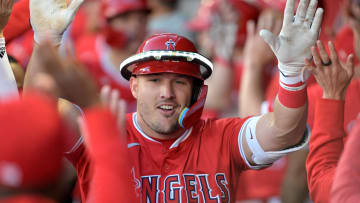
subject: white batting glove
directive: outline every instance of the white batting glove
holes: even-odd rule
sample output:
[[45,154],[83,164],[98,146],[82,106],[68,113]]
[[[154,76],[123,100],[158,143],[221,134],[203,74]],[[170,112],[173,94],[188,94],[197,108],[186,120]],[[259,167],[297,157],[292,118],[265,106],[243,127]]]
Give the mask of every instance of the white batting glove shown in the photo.
[[286,77],[294,77],[300,75],[305,65],[305,58],[311,59],[311,48],[317,41],[319,35],[323,13],[323,9],[321,8],[316,9],[317,5],[317,0],[311,0],[310,5],[308,0],[301,0],[294,18],[293,13],[295,5],[295,0],[287,0],[286,7],[284,13],[284,17],[282,29],[278,37],[267,30],[261,30],[260,34],[270,47],[278,59],[278,66],[281,73]]
[[66,0],[30,0],[30,19],[32,27],[34,31],[34,39],[37,44],[44,40],[44,38],[50,38],[54,45],[59,45],[61,42],[63,34],[72,21],[75,15],[83,0],[72,0],[68,6]]

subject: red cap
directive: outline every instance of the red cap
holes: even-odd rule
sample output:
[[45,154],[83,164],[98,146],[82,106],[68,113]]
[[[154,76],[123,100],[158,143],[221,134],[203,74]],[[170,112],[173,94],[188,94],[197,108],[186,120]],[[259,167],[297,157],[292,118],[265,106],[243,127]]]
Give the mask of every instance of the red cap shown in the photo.
[[104,13],[105,18],[111,18],[116,16],[117,15],[122,14],[128,12],[141,10],[149,12],[150,10],[147,4],[146,0],[102,0],[103,11]]
[[197,53],[197,51],[193,43],[189,40],[176,34],[165,33],[155,35],[145,40],[139,48],[136,55],[130,57],[122,62],[120,66],[121,73],[123,77],[129,80],[130,76],[133,75],[161,73],[175,73],[189,76],[204,80],[210,76],[212,72],[212,64],[209,60]]
[[55,181],[62,169],[63,143],[61,132],[61,124],[55,103],[47,97],[35,94],[26,96],[20,100],[14,100],[4,103],[0,103],[0,127],[1,131],[0,142],[0,185],[12,188],[35,188],[45,186]]

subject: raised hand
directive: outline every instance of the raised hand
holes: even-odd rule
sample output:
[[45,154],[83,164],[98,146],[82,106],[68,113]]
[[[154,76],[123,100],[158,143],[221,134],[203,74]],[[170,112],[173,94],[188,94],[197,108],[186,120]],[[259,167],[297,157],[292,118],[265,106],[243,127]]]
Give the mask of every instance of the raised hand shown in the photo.
[[322,87],[323,91],[323,98],[328,99],[345,100],[346,90],[351,80],[354,73],[354,57],[352,54],[348,56],[346,64],[341,64],[339,61],[336,50],[332,42],[328,43],[330,50],[330,58],[322,43],[318,41],[316,46],[311,47],[312,53],[315,66],[313,66],[309,60],[306,60],[306,68],[312,72],[318,84]]
[[301,0],[294,18],[293,13],[295,5],[295,0],[288,0],[285,7],[283,25],[279,36],[276,36],[268,30],[261,30],[260,34],[269,45],[278,59],[279,63],[278,65],[279,69],[284,76],[296,76],[300,75],[305,64],[304,59],[311,59],[311,52],[310,48],[314,45],[319,35],[323,13],[322,7],[317,9],[317,0],[311,0],[310,5],[308,0]]
[[69,5],[66,0],[30,0],[30,16],[31,24],[33,28],[34,32],[34,38],[35,42],[39,43],[46,38],[50,38],[53,44],[58,45],[61,43],[62,36],[65,31],[72,21],[75,15],[83,0],[71,0]]
[[42,71],[36,74],[33,84],[37,89],[44,90],[48,93],[53,94],[52,96],[64,98],[78,105],[82,108],[88,108],[100,104],[100,100],[96,86],[90,75],[69,56],[65,59],[61,59],[58,55],[54,47],[48,42],[37,47],[38,51],[37,59]]
[[107,85],[106,85],[101,88],[100,94],[100,98],[103,105],[107,106],[116,118],[117,120],[117,125],[119,129],[123,129],[125,121],[126,107],[126,102],[122,99],[121,99],[119,91],[115,89],[111,89],[111,87]]
[[14,0],[0,0],[0,31],[1,35],[4,28],[7,24],[10,16],[11,14],[12,9],[14,2]]
[[259,34],[260,30],[265,29],[271,31],[272,33],[279,34],[281,27],[281,16],[276,13],[278,12],[269,9],[262,12],[259,18],[257,25],[256,26],[254,21],[247,21],[247,37],[245,45],[244,58],[245,64],[251,64],[256,63],[262,67],[268,64],[274,59],[274,55],[269,46],[267,46],[265,41],[261,38]]

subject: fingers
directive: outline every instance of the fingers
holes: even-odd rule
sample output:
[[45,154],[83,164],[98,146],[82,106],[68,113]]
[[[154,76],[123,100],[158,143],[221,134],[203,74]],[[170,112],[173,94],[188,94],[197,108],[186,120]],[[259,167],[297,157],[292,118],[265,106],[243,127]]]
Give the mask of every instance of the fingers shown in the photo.
[[260,35],[271,48],[273,51],[274,52],[276,51],[279,46],[279,42],[278,44],[277,38],[274,34],[267,30],[264,30],[264,29],[260,31]]
[[322,62],[320,57],[315,46],[314,45],[311,49],[311,51],[313,56],[313,60],[315,64],[317,67],[321,67],[322,66]]
[[109,107],[111,111],[112,113],[113,111],[114,115],[116,115],[118,111],[118,103],[120,95],[119,91],[115,89],[112,89],[111,92],[110,96],[110,100]]
[[295,4],[295,0],[287,0],[285,9],[284,13],[284,17],[283,26],[289,24],[291,24],[293,22],[294,12]]
[[318,8],[316,12],[315,17],[311,26],[311,29],[313,33],[319,33],[322,21],[323,15],[323,10],[322,8]]
[[305,23],[309,28],[311,25],[312,21],[313,21],[317,6],[318,2],[317,0],[311,0],[310,5],[309,5],[305,19]]
[[125,118],[126,112],[126,102],[124,100],[120,99],[117,103],[118,108],[116,116],[117,117],[118,129],[119,127],[120,131],[124,131],[125,130],[125,126],[126,116]]
[[304,22],[307,9],[309,1],[310,0],[301,0],[296,12],[295,23],[300,23]]
[[249,20],[247,23],[247,36],[250,37],[255,35],[255,22],[253,20]]
[[75,12],[77,11],[83,2],[85,0],[72,0],[68,8],[72,11]]
[[326,51],[321,41],[319,39],[317,42],[317,47],[318,47],[321,59],[322,62],[326,64],[330,62],[330,59],[327,52]]
[[338,59],[337,52],[334,45],[330,40],[328,43],[328,44],[330,51],[330,56],[333,63],[338,63]]
[[109,97],[111,89],[109,85],[106,85],[102,87],[100,91],[100,97],[101,101],[104,105],[108,105],[110,101],[110,95]]
[[346,65],[344,66],[347,73],[350,77],[352,77],[354,73],[354,56],[355,55],[351,54],[347,57]]

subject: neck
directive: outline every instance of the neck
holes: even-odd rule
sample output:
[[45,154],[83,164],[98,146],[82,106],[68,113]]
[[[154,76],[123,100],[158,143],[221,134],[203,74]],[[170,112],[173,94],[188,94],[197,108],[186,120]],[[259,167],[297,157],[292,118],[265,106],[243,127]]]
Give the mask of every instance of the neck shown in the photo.
[[176,130],[176,131],[172,133],[166,134],[159,133],[155,131],[146,124],[141,117],[139,113],[137,113],[137,122],[142,131],[147,135],[153,138],[159,139],[162,140],[167,140],[177,138],[181,136],[186,130],[187,129],[180,128]]

